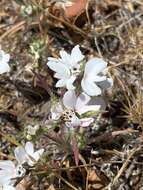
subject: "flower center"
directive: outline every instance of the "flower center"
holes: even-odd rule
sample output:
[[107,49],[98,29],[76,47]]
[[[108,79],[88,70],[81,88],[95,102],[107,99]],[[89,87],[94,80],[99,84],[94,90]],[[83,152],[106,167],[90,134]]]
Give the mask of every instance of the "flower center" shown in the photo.
[[76,66],[78,67],[71,68],[73,69],[71,71],[74,76],[77,76],[80,72],[80,67]]
[[62,118],[64,121],[65,122],[71,122],[73,117],[75,114],[76,113],[72,110],[69,109],[65,110],[62,114]]
[[26,172],[24,168],[20,165],[18,165],[16,169],[16,173],[17,177],[21,177],[24,176],[25,172]]

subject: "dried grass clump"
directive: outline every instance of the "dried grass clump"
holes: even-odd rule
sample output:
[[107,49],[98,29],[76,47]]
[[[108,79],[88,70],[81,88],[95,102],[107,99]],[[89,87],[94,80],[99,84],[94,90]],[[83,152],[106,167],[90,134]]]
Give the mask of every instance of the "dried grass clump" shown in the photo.
[[124,110],[127,115],[126,116],[129,122],[133,123],[138,125],[138,127],[142,128],[143,131],[143,96],[142,91],[140,91],[135,95],[132,93],[130,96],[126,96],[127,104],[128,105],[124,105],[125,110],[124,108]]

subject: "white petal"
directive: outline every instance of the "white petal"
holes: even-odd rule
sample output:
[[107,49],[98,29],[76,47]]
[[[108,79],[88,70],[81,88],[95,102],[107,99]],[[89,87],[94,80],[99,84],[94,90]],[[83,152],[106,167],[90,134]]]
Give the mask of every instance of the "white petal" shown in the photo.
[[106,76],[98,76],[93,73],[92,73],[88,76],[88,80],[95,82],[100,82],[106,80]]
[[81,124],[81,123],[80,119],[76,116],[74,115],[72,118],[71,122],[71,126],[74,127],[80,126]]
[[27,161],[27,162],[29,166],[34,166],[39,159],[42,155],[44,151],[44,149],[41,149],[35,152],[31,155],[30,154],[31,158],[30,156],[28,160]]
[[16,169],[15,168],[15,166],[13,162],[8,160],[4,161],[0,161],[0,169],[7,170],[7,171],[12,170]]
[[16,190],[16,188],[10,185],[4,185],[2,189],[3,190]]
[[14,163],[11,161],[8,160],[4,161],[0,161],[0,183],[4,183],[8,184],[8,183],[10,180],[11,179],[16,177],[16,169]]
[[82,128],[83,127],[86,127],[90,125],[94,120],[93,118],[82,118],[84,119],[80,119],[81,123]]
[[73,84],[74,80],[75,82],[76,77],[75,76],[71,76],[66,82],[66,88],[69,90],[74,90],[75,88]]
[[75,91],[70,90],[66,92],[63,97],[63,103],[66,108],[73,109],[75,108],[76,100],[76,98]]
[[55,78],[59,79],[63,78],[63,75],[60,73],[55,73],[54,76]]
[[34,147],[32,143],[31,142],[27,142],[25,146],[26,153],[31,156],[33,155],[34,151]]
[[85,57],[81,52],[79,48],[79,45],[76,45],[72,50],[71,54],[71,58],[73,63],[76,63],[82,60],[83,60],[84,56]]
[[27,164],[32,167],[33,166],[36,164],[36,160],[35,162],[34,159],[30,158],[27,160]]
[[33,157],[35,160],[36,161],[40,160],[39,159],[42,155],[44,151],[44,149],[41,149],[37,151],[33,154]]
[[0,63],[0,74],[2,74],[6,72],[9,72],[10,71],[10,67],[9,67],[8,63],[4,62],[6,63],[2,62],[4,63]]
[[21,164],[25,163],[27,159],[27,155],[25,149],[22,147],[17,147],[14,151],[16,160],[17,160],[19,164]]
[[95,111],[95,112],[99,111],[100,108],[105,109],[106,105],[105,107],[105,103],[103,99],[99,97],[93,98],[90,97],[84,93],[82,93],[77,99],[76,106],[76,110],[80,115],[89,111]]
[[101,72],[107,67],[107,63],[103,60],[100,58],[94,58],[90,60],[86,63],[85,68],[85,73],[91,75],[89,74],[94,73],[94,75],[96,75]]
[[4,62],[9,62],[10,59],[10,55],[9,54],[5,54],[4,58]]
[[70,71],[68,67],[60,62],[49,61],[47,64],[51,70],[52,70],[58,73],[62,76],[64,77],[62,78],[66,78],[70,76]]
[[77,113],[79,109],[83,109],[81,108],[86,105],[89,101],[91,99],[90,96],[86,95],[88,94],[83,93],[79,95],[76,102],[76,107],[75,105]]
[[0,170],[0,184],[6,184],[10,183],[11,178],[13,177],[13,172],[10,173],[10,172],[4,170]]
[[61,87],[65,87],[68,80],[64,78],[65,79],[60,79],[56,84],[56,86],[57,88]]
[[90,96],[96,96],[101,95],[101,89],[93,82],[88,81],[90,80],[84,80],[84,78],[81,82],[81,84],[83,91],[89,95]]
[[68,64],[71,60],[71,57],[66,51],[62,50],[60,51],[60,55],[64,64]]

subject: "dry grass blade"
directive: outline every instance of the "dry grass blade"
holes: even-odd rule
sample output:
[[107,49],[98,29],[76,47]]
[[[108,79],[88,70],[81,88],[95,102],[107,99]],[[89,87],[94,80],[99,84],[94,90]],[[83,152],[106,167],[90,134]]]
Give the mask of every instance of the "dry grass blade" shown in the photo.
[[127,103],[128,104],[124,104],[124,110],[123,108],[124,112],[128,115],[124,116],[128,119],[128,121],[139,125],[139,127],[143,128],[143,99],[142,92],[140,91],[136,93],[138,94],[136,95],[135,95],[131,92],[130,96],[126,95],[125,95]]
[[67,186],[71,188],[71,190],[77,190],[79,189],[74,186],[61,176],[56,173],[55,175],[54,173],[55,177],[56,177],[64,182]]
[[142,146],[138,146],[140,147],[135,147],[129,154],[126,160],[120,169],[118,173],[115,178],[114,178],[112,183],[111,186],[113,186],[117,181],[120,177],[126,168],[129,163],[130,160],[136,152],[140,150]]
[[13,34],[22,29],[26,22],[27,21],[22,21],[18,23],[13,26],[3,34],[0,36],[0,41],[1,41],[8,36]]

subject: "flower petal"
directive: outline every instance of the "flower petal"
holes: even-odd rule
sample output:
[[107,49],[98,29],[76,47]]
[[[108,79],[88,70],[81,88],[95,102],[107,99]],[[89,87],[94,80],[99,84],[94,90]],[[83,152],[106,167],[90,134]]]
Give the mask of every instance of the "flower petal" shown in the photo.
[[3,170],[0,170],[0,186],[1,188],[1,184],[7,184],[5,183],[9,184],[11,180],[12,176],[12,173],[9,174],[9,173]]
[[44,149],[41,149],[39,150],[35,152],[34,151],[33,157],[35,160],[36,161],[40,160],[39,159],[42,155],[44,151]]
[[15,148],[14,153],[15,153],[15,157],[19,164],[21,164],[25,163],[27,159],[27,155],[25,149],[24,148],[19,146],[20,147]]
[[81,108],[86,105],[89,101],[91,99],[90,96],[86,95],[88,94],[83,93],[79,95],[76,102],[76,106],[75,106],[77,113],[79,109],[83,109]]
[[66,85],[66,83],[68,80],[64,78],[65,79],[60,79],[56,84],[57,89],[58,88],[61,87],[65,87]]
[[83,127],[86,127],[90,125],[94,120],[93,118],[82,118],[84,119],[80,119],[81,123],[82,128]]
[[10,59],[10,55],[6,53],[2,50],[0,50],[0,63],[7,63]]
[[94,82],[90,82],[90,81],[86,79],[87,80],[83,79],[82,78],[81,84],[83,91],[90,96],[96,96],[101,95],[101,90]]
[[79,45],[77,45],[72,49],[71,54],[71,58],[74,66],[75,64],[76,63],[77,63],[82,60],[83,60],[85,56],[83,55],[79,48]]
[[75,107],[76,102],[76,98],[75,91],[70,90],[68,91],[64,94],[63,101],[64,106],[69,109],[74,109]]
[[95,75],[96,75],[104,70],[107,66],[107,64],[103,59],[99,58],[93,58],[87,62],[85,66],[85,72],[88,76],[89,73],[89,75],[93,73]]
[[49,61],[47,64],[51,70],[53,70],[55,72],[59,73],[62,77],[63,78],[68,78],[70,75],[70,71],[67,66],[63,64],[60,62]]
[[60,51],[60,55],[62,59],[62,61],[63,63],[69,65],[67,64],[71,61],[71,57],[66,51],[62,50]]
[[16,169],[14,163],[11,161],[8,160],[4,161],[0,161],[0,183],[8,184],[9,183],[11,179],[16,177]]
[[34,147],[32,143],[31,142],[27,142],[25,146],[25,150],[28,155],[32,156],[34,152]]
[[81,122],[79,118],[75,115],[73,115],[71,122],[71,126],[74,127],[80,126],[81,124]]
[[5,190],[16,190],[16,188],[10,185],[4,185],[2,189]]
[[70,90],[74,90],[75,88],[73,84],[74,80],[75,82],[76,77],[74,76],[72,76],[67,80],[66,85],[67,89]]
[[2,74],[10,71],[10,65],[9,67],[8,63],[4,62],[2,63],[0,63],[0,74]]
[[6,161],[0,161],[0,169],[5,170],[14,170],[15,168],[15,166],[13,162],[8,160],[4,160]]
[[105,76],[98,76],[93,73],[90,73],[92,74],[88,76],[88,80],[95,82],[101,82],[105,80],[106,80],[107,77]]
[[9,62],[10,59],[10,55],[9,54],[5,54],[4,58],[4,62]]
[[62,79],[63,77],[62,73],[56,73],[55,72],[54,77],[58,79]]

